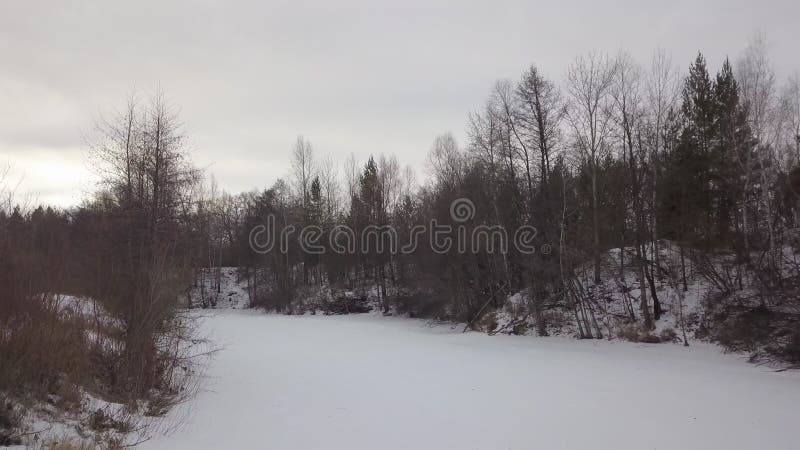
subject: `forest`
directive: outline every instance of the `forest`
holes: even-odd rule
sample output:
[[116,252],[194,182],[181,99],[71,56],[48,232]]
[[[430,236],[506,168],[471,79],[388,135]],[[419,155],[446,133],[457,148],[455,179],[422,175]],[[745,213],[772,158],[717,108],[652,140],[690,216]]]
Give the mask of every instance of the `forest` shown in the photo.
[[[334,161],[315,155],[310,141],[300,135],[291,152],[292,173],[266,190],[233,195],[211,189],[208,206],[207,268],[237,266],[248,281],[250,304],[289,314],[318,309],[337,313],[361,305],[354,298],[376,303],[382,312],[460,322],[476,327],[491,311],[502,309],[510,297],[521,293],[523,300],[508,330],[545,335],[565,320],[573,321],[579,338],[599,338],[623,328],[627,338],[648,339],[667,308],[676,315],[692,281],[704,284],[702,316],[692,318],[698,335],[762,358],[799,363],[797,245],[800,139],[798,116],[800,84],[797,75],[780,84],[771,69],[763,39],[757,36],[733,63],[728,58],[714,74],[700,53],[683,76],[665,52],[657,50],[648,66],[641,65],[623,51],[614,56],[594,53],[577,57],[562,80],[551,80],[532,65],[516,81],[498,80],[484,106],[469,115],[468,142],[461,144],[448,132],[435,138],[430,150],[424,184],[394,156],[378,155],[360,163],[351,158],[340,171]],[[430,233],[414,233],[433,222],[464,229],[466,236],[498,226],[510,234],[525,227],[535,231],[531,253],[509,244],[504,252],[485,247],[503,238],[490,233],[487,241],[442,249]],[[274,241],[294,230],[286,245],[275,245],[267,251],[254,251],[254,228],[271,227]],[[604,325],[598,316],[610,314],[608,303],[620,303],[619,327]],[[469,217],[456,217],[452,208],[462,199],[468,199]],[[682,317],[675,327],[685,343],[685,324]],[[413,251],[398,251],[397,245],[414,242]],[[362,238],[348,239],[341,227]],[[368,233],[388,227],[393,233]],[[322,251],[308,252],[309,244]]]
[[[102,180],[95,193],[79,206],[65,209],[28,203],[15,196],[11,171],[0,171],[0,396],[0,428],[14,429],[20,405],[54,398],[64,410],[82,391],[158,417],[188,397],[197,371],[190,350],[200,342],[187,309],[214,308],[221,292],[223,268],[236,268],[237,282],[245,283],[250,307],[286,314],[344,314],[370,311],[460,324],[466,329],[497,333],[691,344],[692,339],[710,341],[779,368],[800,367],[800,75],[777,79],[763,37],[755,36],[746,48],[712,70],[701,52],[693,61],[674,62],[665,50],[655,50],[650,61],[638,62],[627,52],[579,54],[562,73],[547,74],[531,64],[514,80],[499,80],[468,118],[465,142],[446,132],[433,139],[423,174],[377,149],[365,162],[352,157],[342,163],[315,150],[309,136],[286,144],[291,170],[283,179],[263,181],[267,189],[231,194],[218,186],[212,175],[192,164],[184,126],[165,94],[133,95],[118,113],[99,122],[88,153]],[[442,248],[430,233],[416,233],[434,222],[484,240]],[[498,230],[535,230],[529,250],[503,242]],[[95,429],[129,431],[135,426],[101,415],[93,418]],[[63,296],[95,299],[94,311],[65,308]],[[256,230],[289,237],[279,245],[259,249]],[[0,445],[17,443],[20,434],[0,432]],[[469,205],[467,216],[454,214],[458,203]],[[702,286],[701,298],[689,299],[693,287]],[[416,245],[404,252],[396,247],[413,239]],[[371,239],[347,239],[342,230]],[[698,308],[683,314],[693,300]]]

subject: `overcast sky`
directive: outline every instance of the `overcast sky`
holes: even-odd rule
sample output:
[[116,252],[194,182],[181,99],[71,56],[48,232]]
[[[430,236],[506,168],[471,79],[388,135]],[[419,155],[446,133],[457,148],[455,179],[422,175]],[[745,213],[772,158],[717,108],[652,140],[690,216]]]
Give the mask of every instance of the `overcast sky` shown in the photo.
[[658,45],[667,49],[684,72],[700,49],[715,69],[726,55],[736,56],[755,32],[765,31],[779,80],[800,67],[800,1],[600,1],[588,0],[444,2],[424,1],[365,2],[345,1],[62,1],[0,0],[0,163],[12,161],[16,178],[23,177],[20,192],[34,194],[40,201],[64,206],[75,204],[95,187],[86,159],[85,136],[91,134],[94,118],[122,106],[134,87],[145,95],[160,84],[170,101],[179,107],[191,142],[194,161],[214,174],[222,187],[232,192],[266,187],[288,172],[288,153],[298,133],[310,139],[318,155],[332,155],[340,162],[351,153],[364,160],[369,154],[394,153],[420,171],[435,135],[451,130],[460,141],[464,140],[467,113],[480,108],[497,78],[517,79],[528,64],[536,63],[548,76],[559,81],[576,54],[593,50],[613,52],[625,47],[644,64]]

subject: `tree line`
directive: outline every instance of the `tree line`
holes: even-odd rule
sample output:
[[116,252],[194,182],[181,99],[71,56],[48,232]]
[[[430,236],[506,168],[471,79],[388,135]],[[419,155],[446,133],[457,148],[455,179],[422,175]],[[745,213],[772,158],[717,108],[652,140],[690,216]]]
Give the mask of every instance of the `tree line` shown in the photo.
[[[501,308],[509,296],[522,292],[526,311],[517,325],[545,336],[558,320],[557,310],[576,323],[579,337],[598,338],[610,332],[598,316],[607,312],[610,290],[624,293],[624,320],[647,334],[670,308],[675,314],[691,282],[701,280],[709,286],[698,330],[733,347],[797,359],[800,337],[796,331],[798,286],[797,244],[800,143],[800,78],[796,74],[779,84],[770,63],[764,39],[757,35],[733,62],[727,58],[714,74],[700,52],[683,76],[664,50],[657,50],[646,67],[623,51],[613,56],[597,52],[576,57],[561,80],[550,79],[535,64],[524,71],[518,81],[501,80],[495,84],[484,106],[469,116],[468,141],[460,145],[450,133],[436,137],[428,155],[428,178],[419,184],[410,168],[403,169],[395,156],[374,156],[359,165],[352,156],[340,171],[329,160],[317,161],[309,140],[299,137],[291,153],[292,173],[264,191],[219,197],[217,218],[225,217],[224,264],[242,267],[250,283],[251,303],[279,311],[300,312],[311,296],[347,301],[342,292],[360,289],[378,300],[381,309],[476,324],[490,311]],[[335,229],[343,224],[360,236],[370,228],[391,226],[404,242],[417,226],[436,223],[467,227],[467,234],[485,225],[499,225],[509,231],[528,225],[537,230],[536,242],[549,250],[525,254],[510,246],[507,252],[437,250],[426,233],[413,253],[377,252],[356,238],[352,251],[310,254],[293,238],[287,247],[262,254],[252,251],[249,232],[272,216],[277,232],[308,227],[321,230],[315,244],[339,248]],[[474,216],[464,223],[452,219],[450,206],[463,197],[474,203]]]

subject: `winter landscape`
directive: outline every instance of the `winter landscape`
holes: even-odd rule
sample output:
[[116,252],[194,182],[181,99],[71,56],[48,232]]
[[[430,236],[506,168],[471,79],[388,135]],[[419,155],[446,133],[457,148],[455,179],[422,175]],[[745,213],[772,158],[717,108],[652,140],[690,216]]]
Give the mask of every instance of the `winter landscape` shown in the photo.
[[104,2],[85,0],[65,4],[13,1],[0,5],[0,211],[0,448],[67,449],[721,449],[800,448],[795,426],[800,416],[800,70],[796,2],[679,4],[571,1],[559,6],[510,1],[456,5],[436,2],[312,4],[265,2]]

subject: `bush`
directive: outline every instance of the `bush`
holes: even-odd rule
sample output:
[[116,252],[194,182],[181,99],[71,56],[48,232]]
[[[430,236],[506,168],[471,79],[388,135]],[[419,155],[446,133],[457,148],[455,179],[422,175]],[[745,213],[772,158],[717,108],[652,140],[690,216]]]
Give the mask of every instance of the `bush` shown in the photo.
[[477,321],[473,322],[473,329],[486,332],[490,332],[496,331],[499,325],[497,317],[497,313],[494,311],[488,311],[481,316]]
[[762,305],[739,312],[732,309],[727,310],[717,315],[717,319],[722,318],[714,327],[717,331],[713,335],[719,343],[731,351],[756,351],[763,344],[771,341],[770,337],[774,329],[774,314]]
[[639,342],[639,331],[637,326],[633,324],[629,324],[618,328],[617,333],[618,338],[632,342]]
[[448,300],[444,297],[433,294],[415,293],[410,293],[406,294],[400,294],[391,299],[391,303],[399,314],[406,315],[412,318],[441,318],[445,313],[445,306]]
[[644,333],[640,335],[639,342],[646,343],[656,344],[662,342],[660,338],[657,336],[653,334],[648,332],[649,333]]
[[629,324],[622,327],[618,330],[617,335],[620,339],[626,340],[631,342],[646,343],[660,343],[663,341],[660,337],[653,334],[648,331],[643,331],[635,324]]
[[800,330],[795,330],[791,335],[787,345],[783,346],[782,353],[785,359],[796,367],[800,366]]
[[20,445],[22,440],[13,432],[21,426],[21,412],[15,407],[14,403],[3,396],[0,396],[0,446],[5,446]]
[[678,335],[676,331],[672,328],[665,328],[660,331],[659,337],[662,342],[676,342],[678,339]]
[[82,321],[68,315],[64,316],[56,309],[54,301],[29,298],[25,302],[25,311],[14,317],[7,318],[2,327],[5,331],[0,342],[0,390],[13,394],[31,394],[35,397],[42,398],[51,393],[57,393],[64,388],[63,384],[68,382],[77,383],[87,382],[90,377],[89,345],[86,336],[86,327]]

